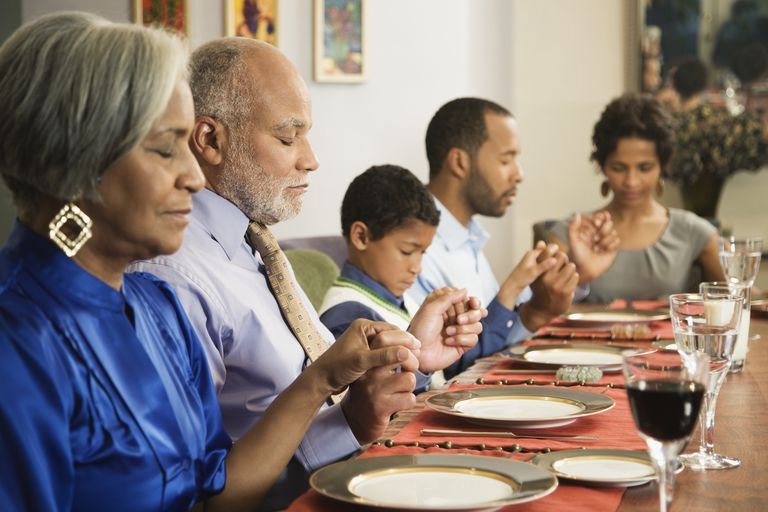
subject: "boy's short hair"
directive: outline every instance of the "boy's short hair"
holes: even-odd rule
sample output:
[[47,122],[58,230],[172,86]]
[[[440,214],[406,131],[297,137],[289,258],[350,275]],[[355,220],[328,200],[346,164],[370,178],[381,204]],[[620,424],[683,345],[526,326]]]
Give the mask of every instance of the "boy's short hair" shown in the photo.
[[394,165],[380,165],[371,167],[354,179],[347,189],[342,203],[341,212],[342,234],[348,241],[351,225],[357,221],[361,221],[369,228],[372,240],[378,240],[388,233],[410,221],[417,220],[432,226],[438,226],[440,215],[432,196],[421,181],[407,169]]

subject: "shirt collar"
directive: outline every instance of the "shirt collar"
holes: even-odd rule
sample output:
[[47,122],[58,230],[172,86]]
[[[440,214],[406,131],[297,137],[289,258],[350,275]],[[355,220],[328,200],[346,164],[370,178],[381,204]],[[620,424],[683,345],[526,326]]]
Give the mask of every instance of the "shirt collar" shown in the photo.
[[341,276],[357,282],[361,284],[388,302],[402,309],[404,304],[404,299],[393,294],[385,287],[376,281],[359,269],[347,261],[343,265],[341,272]]
[[452,250],[458,249],[465,244],[468,244],[477,251],[482,250],[491,235],[475,220],[474,216],[471,218],[468,227],[463,226],[443,204],[435,197],[435,203],[440,213],[440,219],[437,234],[445,245],[447,249]]
[[193,196],[192,220],[196,222],[218,242],[225,252],[228,258],[232,260],[244,239],[250,221],[237,206],[228,200],[208,189],[204,189]]
[[87,271],[67,256],[49,240],[39,235],[17,220],[5,245],[0,253],[0,290],[5,288],[19,269],[24,266],[42,285],[83,304],[120,311],[124,308],[125,300],[122,292],[114,289]]

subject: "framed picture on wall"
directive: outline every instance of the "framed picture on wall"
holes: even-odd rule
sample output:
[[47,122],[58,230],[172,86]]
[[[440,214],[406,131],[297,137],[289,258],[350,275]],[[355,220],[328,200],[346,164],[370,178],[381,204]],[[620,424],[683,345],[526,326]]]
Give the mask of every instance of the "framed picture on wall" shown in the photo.
[[278,0],[225,0],[225,35],[246,37],[261,40],[277,46],[278,38],[278,30],[277,26],[278,16]]
[[160,26],[176,32],[183,36],[188,35],[188,0],[132,0],[134,22],[149,26]]
[[367,78],[366,43],[367,29],[365,21],[367,13],[367,0],[314,0],[314,80],[321,82],[364,82]]

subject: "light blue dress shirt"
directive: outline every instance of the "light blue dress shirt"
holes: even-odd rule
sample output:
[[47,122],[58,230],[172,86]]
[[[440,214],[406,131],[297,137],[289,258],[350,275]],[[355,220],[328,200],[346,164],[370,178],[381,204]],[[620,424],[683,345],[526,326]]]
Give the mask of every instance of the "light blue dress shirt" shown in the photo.
[[[225,427],[232,438],[236,441],[260,418],[273,400],[297,378],[306,363],[303,349],[290,330],[269,287],[261,257],[244,241],[249,220],[234,204],[207,189],[193,196],[194,206],[182,247],[177,253],[136,264],[131,268],[152,273],[172,284],[204,346],[218,394]],[[286,472],[268,497],[265,509],[283,508],[306,488],[309,472],[356,452],[360,447],[347,422],[339,405],[322,408],[309,428]],[[301,298],[319,330],[330,344],[335,338],[320,322],[308,298],[302,293]]]
[[[530,337],[532,333],[522,323],[516,310],[511,310],[500,304],[496,297],[499,290],[499,285],[483,252],[483,248],[490,236],[473,217],[468,227],[463,226],[436,197],[435,202],[440,212],[440,220],[434,240],[425,253],[422,263],[422,271],[413,287],[407,292],[417,303],[421,303],[429,292],[447,286],[469,289],[469,294],[480,298],[484,306],[488,308],[489,314],[483,321],[484,329],[477,346],[466,353],[458,363],[446,370],[446,377],[450,377],[456,370],[460,371],[468,367],[479,357],[487,356]],[[517,299],[518,305],[532,298],[530,288],[526,288]]]

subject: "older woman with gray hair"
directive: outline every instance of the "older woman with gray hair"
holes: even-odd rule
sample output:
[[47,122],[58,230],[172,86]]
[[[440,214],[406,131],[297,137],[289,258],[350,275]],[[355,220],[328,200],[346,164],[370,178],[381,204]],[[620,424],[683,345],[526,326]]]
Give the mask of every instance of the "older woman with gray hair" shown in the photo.
[[187,142],[194,120],[191,94],[186,81],[186,52],[181,41],[163,32],[134,25],[116,24],[82,12],[47,15],[18,29],[0,48],[0,171],[17,205],[18,219],[0,255],[0,373],[3,377],[0,411],[0,510],[188,510],[198,503],[207,510],[254,509],[292,455],[313,415],[328,397],[373,367],[402,363],[406,371],[416,367],[411,338],[391,336],[389,347],[370,351],[367,340],[389,329],[383,324],[360,322],[358,335],[333,346],[311,366],[276,400],[261,422],[234,446],[225,433],[204,352],[170,286],[145,274],[123,274],[129,262],[178,250],[190,212],[192,194],[203,187],[204,179]]

